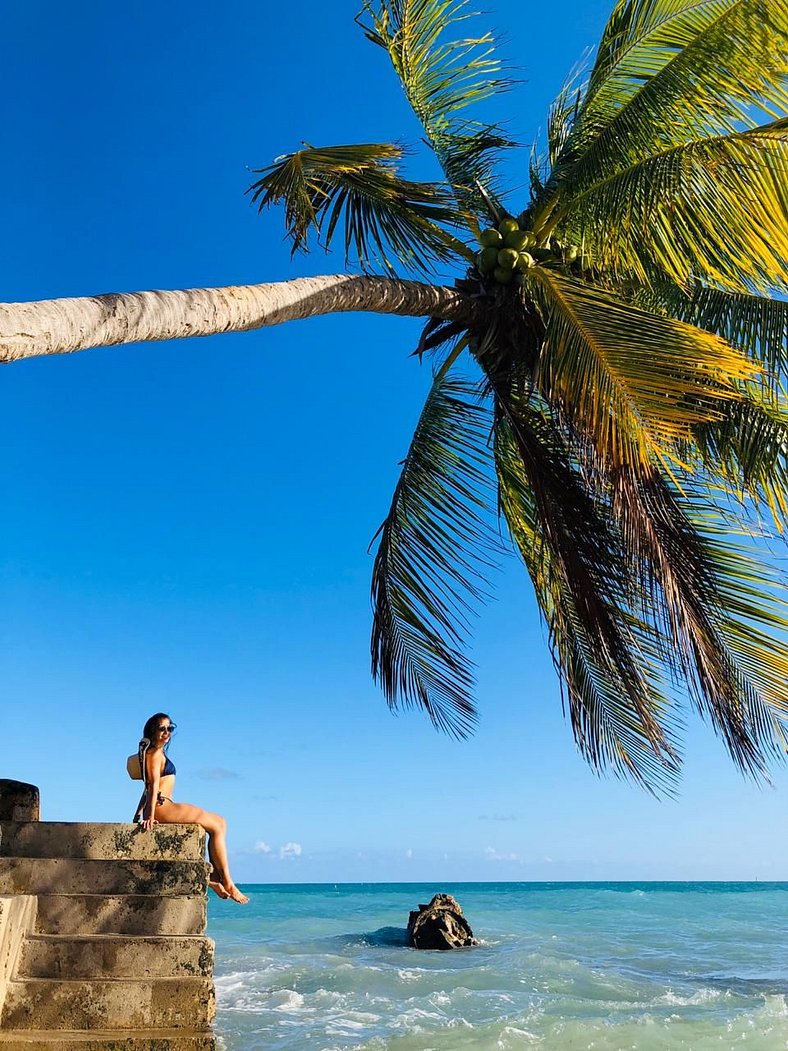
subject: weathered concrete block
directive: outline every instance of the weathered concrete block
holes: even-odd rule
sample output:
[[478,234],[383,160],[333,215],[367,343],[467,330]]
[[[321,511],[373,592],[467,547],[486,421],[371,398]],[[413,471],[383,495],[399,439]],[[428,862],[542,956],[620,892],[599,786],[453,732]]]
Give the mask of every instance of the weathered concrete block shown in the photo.
[[51,1031],[37,1032],[19,1030],[8,1032],[0,1032],[0,1051],[216,1051],[216,1039],[210,1032],[190,1032],[186,1030],[149,1030],[143,1033],[98,1030],[77,1032]]
[[16,971],[18,962],[21,955],[25,939],[34,926],[36,914],[36,897],[20,895],[21,896],[0,898],[0,1017],[9,983]]
[[108,861],[77,859],[0,857],[0,894],[79,894],[89,891],[95,894],[146,894],[166,897],[176,895],[192,895],[206,892],[208,867],[204,862],[182,861]]
[[109,978],[194,977],[210,978],[213,972],[214,944],[210,939],[200,936],[142,936],[100,935],[83,936],[65,935],[30,935],[25,941],[16,970],[16,978],[50,978],[73,979],[103,977]]
[[159,1028],[200,1030],[208,1028],[215,1014],[215,999],[212,981],[200,978],[159,978],[150,980],[125,979],[66,981],[43,979],[14,980],[10,983],[0,1024],[0,1028],[12,1030],[17,1029],[91,1030],[96,1029],[152,1029]]
[[[216,1051],[210,1025],[215,1013],[212,941],[202,936],[205,929],[208,868],[204,861],[205,835],[197,825],[161,826],[147,833],[134,824],[39,823],[37,789],[15,783],[0,805],[0,896],[0,946],[0,1051],[185,1051]],[[27,908],[26,922],[16,925],[13,947],[3,935],[3,918]]]
[[0,856],[50,858],[78,858],[100,860],[203,860],[205,853],[205,833],[197,824],[161,825],[148,832],[133,823],[21,822],[0,822]]
[[0,779],[0,822],[7,821],[38,821],[40,817],[40,794],[38,788],[34,785],[9,779]]
[[200,934],[205,931],[207,919],[207,903],[205,893],[190,896],[170,897],[154,897],[143,895],[108,896],[88,893],[75,895],[53,894],[39,897],[36,931],[41,933],[64,934],[108,934],[155,935]]

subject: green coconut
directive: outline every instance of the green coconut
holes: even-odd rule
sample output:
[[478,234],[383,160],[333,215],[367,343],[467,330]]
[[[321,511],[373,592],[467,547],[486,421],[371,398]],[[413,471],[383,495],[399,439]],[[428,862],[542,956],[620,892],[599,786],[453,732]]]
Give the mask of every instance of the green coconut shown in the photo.
[[521,251],[518,256],[516,267],[519,271],[525,271],[535,265],[535,261],[532,255],[526,251]]
[[507,233],[504,237],[504,246],[519,251],[527,247],[530,234],[525,231],[518,229]]
[[498,264],[498,250],[493,247],[486,247],[476,254],[476,264],[478,269],[484,274],[489,274]]
[[514,275],[514,271],[511,269],[498,266],[495,269],[493,273],[496,280],[502,284],[506,284],[510,282]]
[[564,258],[567,263],[573,263],[577,260],[580,253],[579,248],[574,245],[569,245],[564,252]]
[[518,256],[517,250],[510,248],[505,248],[497,252],[497,262],[499,267],[510,270],[513,269],[517,262]]
[[496,229],[490,228],[485,230],[480,234],[479,241],[483,247],[501,247],[503,240],[501,233]]
[[518,221],[512,218],[507,218],[498,223],[498,229],[502,235],[506,235],[515,231],[518,230]]

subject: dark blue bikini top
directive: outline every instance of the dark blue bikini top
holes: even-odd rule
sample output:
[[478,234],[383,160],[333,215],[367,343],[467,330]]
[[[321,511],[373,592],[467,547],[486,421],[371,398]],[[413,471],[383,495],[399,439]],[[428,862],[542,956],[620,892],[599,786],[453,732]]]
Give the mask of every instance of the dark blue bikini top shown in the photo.
[[[165,764],[160,776],[163,777],[163,776],[174,775],[176,774],[176,769],[173,762],[169,757],[165,755]],[[146,779],[146,784],[148,783]]]

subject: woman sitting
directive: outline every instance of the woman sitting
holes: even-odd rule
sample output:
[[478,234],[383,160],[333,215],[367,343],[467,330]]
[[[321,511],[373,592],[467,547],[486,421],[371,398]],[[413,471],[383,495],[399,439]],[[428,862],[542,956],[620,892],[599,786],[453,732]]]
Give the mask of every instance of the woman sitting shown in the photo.
[[212,868],[209,886],[219,897],[246,904],[249,900],[237,887],[230,876],[226,844],[226,821],[223,817],[190,804],[174,802],[172,798],[176,772],[174,764],[166,753],[175,725],[166,713],[156,713],[145,722],[140,750],[140,758],[145,786],[145,790],[138,813],[143,828],[150,831],[156,823],[196,823],[204,829],[208,836],[208,852]]

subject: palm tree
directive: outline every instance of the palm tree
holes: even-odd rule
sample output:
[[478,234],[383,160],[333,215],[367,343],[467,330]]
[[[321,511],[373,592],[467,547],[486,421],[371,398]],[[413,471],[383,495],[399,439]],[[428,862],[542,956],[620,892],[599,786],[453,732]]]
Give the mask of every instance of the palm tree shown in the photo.
[[[788,9],[787,0],[618,0],[592,61],[574,73],[548,113],[545,155],[531,152],[529,197],[514,203],[501,185],[501,158],[513,145],[502,127],[470,118],[467,110],[510,86],[489,34],[464,37],[468,0],[366,0],[358,21],[371,41],[387,53],[444,176],[441,182],[411,182],[400,173],[404,148],[386,143],[304,148],[262,169],[250,192],[261,209],[282,202],[293,252],[343,239],[347,261],[362,272],[271,285],[118,295],[0,306],[0,359],[7,361],[97,346],[241,330],[343,309],[428,317],[418,351],[432,360],[433,382],[379,536],[373,572],[372,667],[390,705],[422,707],[437,726],[462,737],[476,718],[467,643],[471,615],[485,592],[489,566],[509,543],[523,560],[535,590],[577,745],[594,767],[632,778],[653,790],[670,790],[679,767],[678,731],[685,698],[707,718],[740,768],[758,778],[786,749],[788,663],[786,585],[767,544],[788,518],[788,418],[780,385],[786,365],[788,228]],[[453,288],[429,282],[437,267],[457,269]]]

